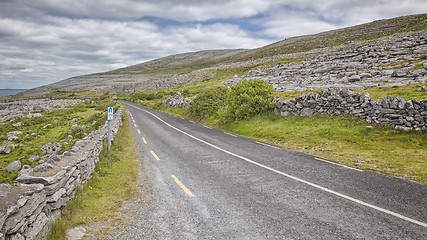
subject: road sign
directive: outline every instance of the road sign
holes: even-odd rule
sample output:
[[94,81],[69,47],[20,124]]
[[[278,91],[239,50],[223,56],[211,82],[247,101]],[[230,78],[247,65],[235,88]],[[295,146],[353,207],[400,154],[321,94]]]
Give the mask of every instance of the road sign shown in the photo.
[[114,114],[113,107],[108,107],[107,112],[107,120],[110,121],[114,119]]

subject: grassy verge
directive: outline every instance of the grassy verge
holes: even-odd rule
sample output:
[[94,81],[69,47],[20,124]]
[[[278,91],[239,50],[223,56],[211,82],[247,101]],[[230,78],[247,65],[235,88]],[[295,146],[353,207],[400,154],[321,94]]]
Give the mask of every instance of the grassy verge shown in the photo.
[[369,93],[370,97],[373,99],[380,99],[386,97],[388,95],[402,97],[407,101],[413,99],[422,100],[427,99],[427,92],[423,91],[416,91],[421,87],[427,87],[427,83],[419,83],[415,84],[411,84],[402,86],[384,87],[373,88],[361,90],[360,90],[356,92],[365,93]]
[[[310,117],[291,116],[285,117],[266,114],[240,121],[230,122],[221,122],[217,116],[193,118],[195,120],[232,132],[249,137],[280,145],[286,148],[307,153],[364,169],[377,171],[382,173],[427,183],[427,163],[425,159],[427,152],[427,131],[399,131],[384,125],[370,125],[365,120],[350,116],[339,116],[317,115]],[[360,91],[361,92],[368,92],[373,99],[383,98],[389,95],[403,97],[407,100],[414,98],[419,100],[427,99],[426,93],[417,91],[421,86],[427,86],[425,82],[405,86],[373,88]],[[163,99],[135,101],[151,108],[169,112],[192,119],[188,110],[179,108],[167,108],[161,105],[161,101],[167,97],[162,95]],[[296,97],[308,92],[276,92],[276,96],[288,99]]]
[[[416,91],[421,87],[426,87],[427,83],[418,83],[414,84],[410,84],[402,86],[385,87],[371,88],[360,90],[353,90],[351,91],[362,93],[369,93],[370,97],[375,100],[387,97],[389,95],[396,97],[403,97],[407,101],[413,99],[422,100],[427,98],[427,93],[422,91]],[[323,89],[318,89],[316,90],[297,91],[287,92],[276,92],[275,96],[278,97],[289,100],[311,92],[318,92]]]
[[96,234],[96,239],[103,239],[112,231],[112,227],[114,222],[120,221],[118,209],[122,206],[124,202],[135,197],[138,192],[138,186],[137,181],[139,170],[138,154],[135,149],[135,144],[133,140],[131,128],[126,114],[122,126],[117,134],[109,156],[106,145],[104,143],[104,150],[100,156],[100,160],[97,164],[94,172],[90,181],[83,183],[84,187],[78,191],[75,198],[68,204],[61,214],[61,219],[56,222],[48,239],[65,239],[65,235],[66,229],[81,225],[90,230],[92,234]]
[[241,121],[227,124],[224,128],[229,131],[275,144],[283,147],[334,160],[345,164],[417,181],[427,183],[427,163],[425,159],[427,152],[427,133],[423,131],[398,131],[383,125],[371,125],[361,119],[350,116],[339,116],[317,115],[310,117],[291,116],[285,117],[268,114]]

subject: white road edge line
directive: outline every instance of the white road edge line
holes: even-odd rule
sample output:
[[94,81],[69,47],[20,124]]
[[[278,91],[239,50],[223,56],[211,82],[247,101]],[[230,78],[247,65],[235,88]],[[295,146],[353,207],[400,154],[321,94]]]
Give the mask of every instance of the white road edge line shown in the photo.
[[245,161],[253,164],[276,173],[289,178],[300,182],[327,192],[359,204],[379,211],[413,223],[427,228],[427,224],[391,211],[368,203],[340,193],[321,186],[293,176],[264,165],[244,157],[228,151],[210,143],[196,137],[190,134],[171,125],[152,113],[150,112],[135,106],[132,106],[151,115],[156,118],[163,123],[171,128],[188,136],[189,137],[201,142],[223,152],[241,159]]

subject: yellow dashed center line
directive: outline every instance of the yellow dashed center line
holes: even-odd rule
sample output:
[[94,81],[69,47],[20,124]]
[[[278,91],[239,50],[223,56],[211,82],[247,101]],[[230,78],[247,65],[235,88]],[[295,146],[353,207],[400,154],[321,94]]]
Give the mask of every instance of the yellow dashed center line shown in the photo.
[[362,170],[351,167],[341,164],[330,161],[323,159],[315,157],[315,159],[321,161],[332,164],[340,166],[346,168],[357,171],[362,172],[364,171]]
[[142,139],[145,145],[146,143],[147,145],[147,142],[145,138],[143,136]]
[[156,160],[160,161],[159,157],[153,152],[155,151],[150,151],[153,156]]
[[277,149],[281,149],[279,147],[273,146],[265,143],[259,142],[258,141],[255,143],[259,144],[273,148]]
[[194,194],[181,183],[175,175],[171,175],[171,176],[175,181],[184,191],[188,196],[193,197],[194,197]]
[[223,132],[226,134],[234,137],[239,137],[235,135],[227,132]]
[[140,135],[141,133],[141,132],[138,128],[137,130]]
[[134,126],[137,127],[136,123],[134,123]]
[[188,120],[192,123],[196,123],[196,122],[192,120]]
[[210,129],[212,129],[212,128],[206,125],[203,125],[203,127]]

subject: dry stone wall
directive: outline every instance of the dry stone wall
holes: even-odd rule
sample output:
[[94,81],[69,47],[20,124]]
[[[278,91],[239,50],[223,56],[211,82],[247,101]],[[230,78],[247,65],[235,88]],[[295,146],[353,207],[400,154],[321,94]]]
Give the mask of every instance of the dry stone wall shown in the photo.
[[291,100],[286,100],[279,98],[275,98],[276,106],[276,113],[285,116],[293,115],[306,116],[310,116],[314,114],[322,114],[337,115],[350,114],[365,119],[369,122],[373,122],[381,124],[388,124],[396,128],[403,130],[408,130],[412,129],[419,130],[427,130],[427,99],[419,101],[415,99],[407,101],[400,97],[387,96],[386,98],[375,100],[371,99],[368,94],[356,93],[352,91],[343,89],[329,89],[319,92],[311,92]]
[[[35,168],[22,173],[17,179],[17,185],[0,184],[0,227],[0,240],[11,239],[42,239],[46,238],[51,226],[60,216],[60,211],[75,195],[77,189],[82,186],[82,183],[90,178],[95,168],[95,164],[99,161],[99,155],[103,148],[103,141],[107,136],[107,122],[103,127],[95,131],[76,143],[70,151],[64,152],[62,156],[58,156],[49,160]],[[119,109],[116,113],[111,128],[113,140],[122,122],[123,110]]]

